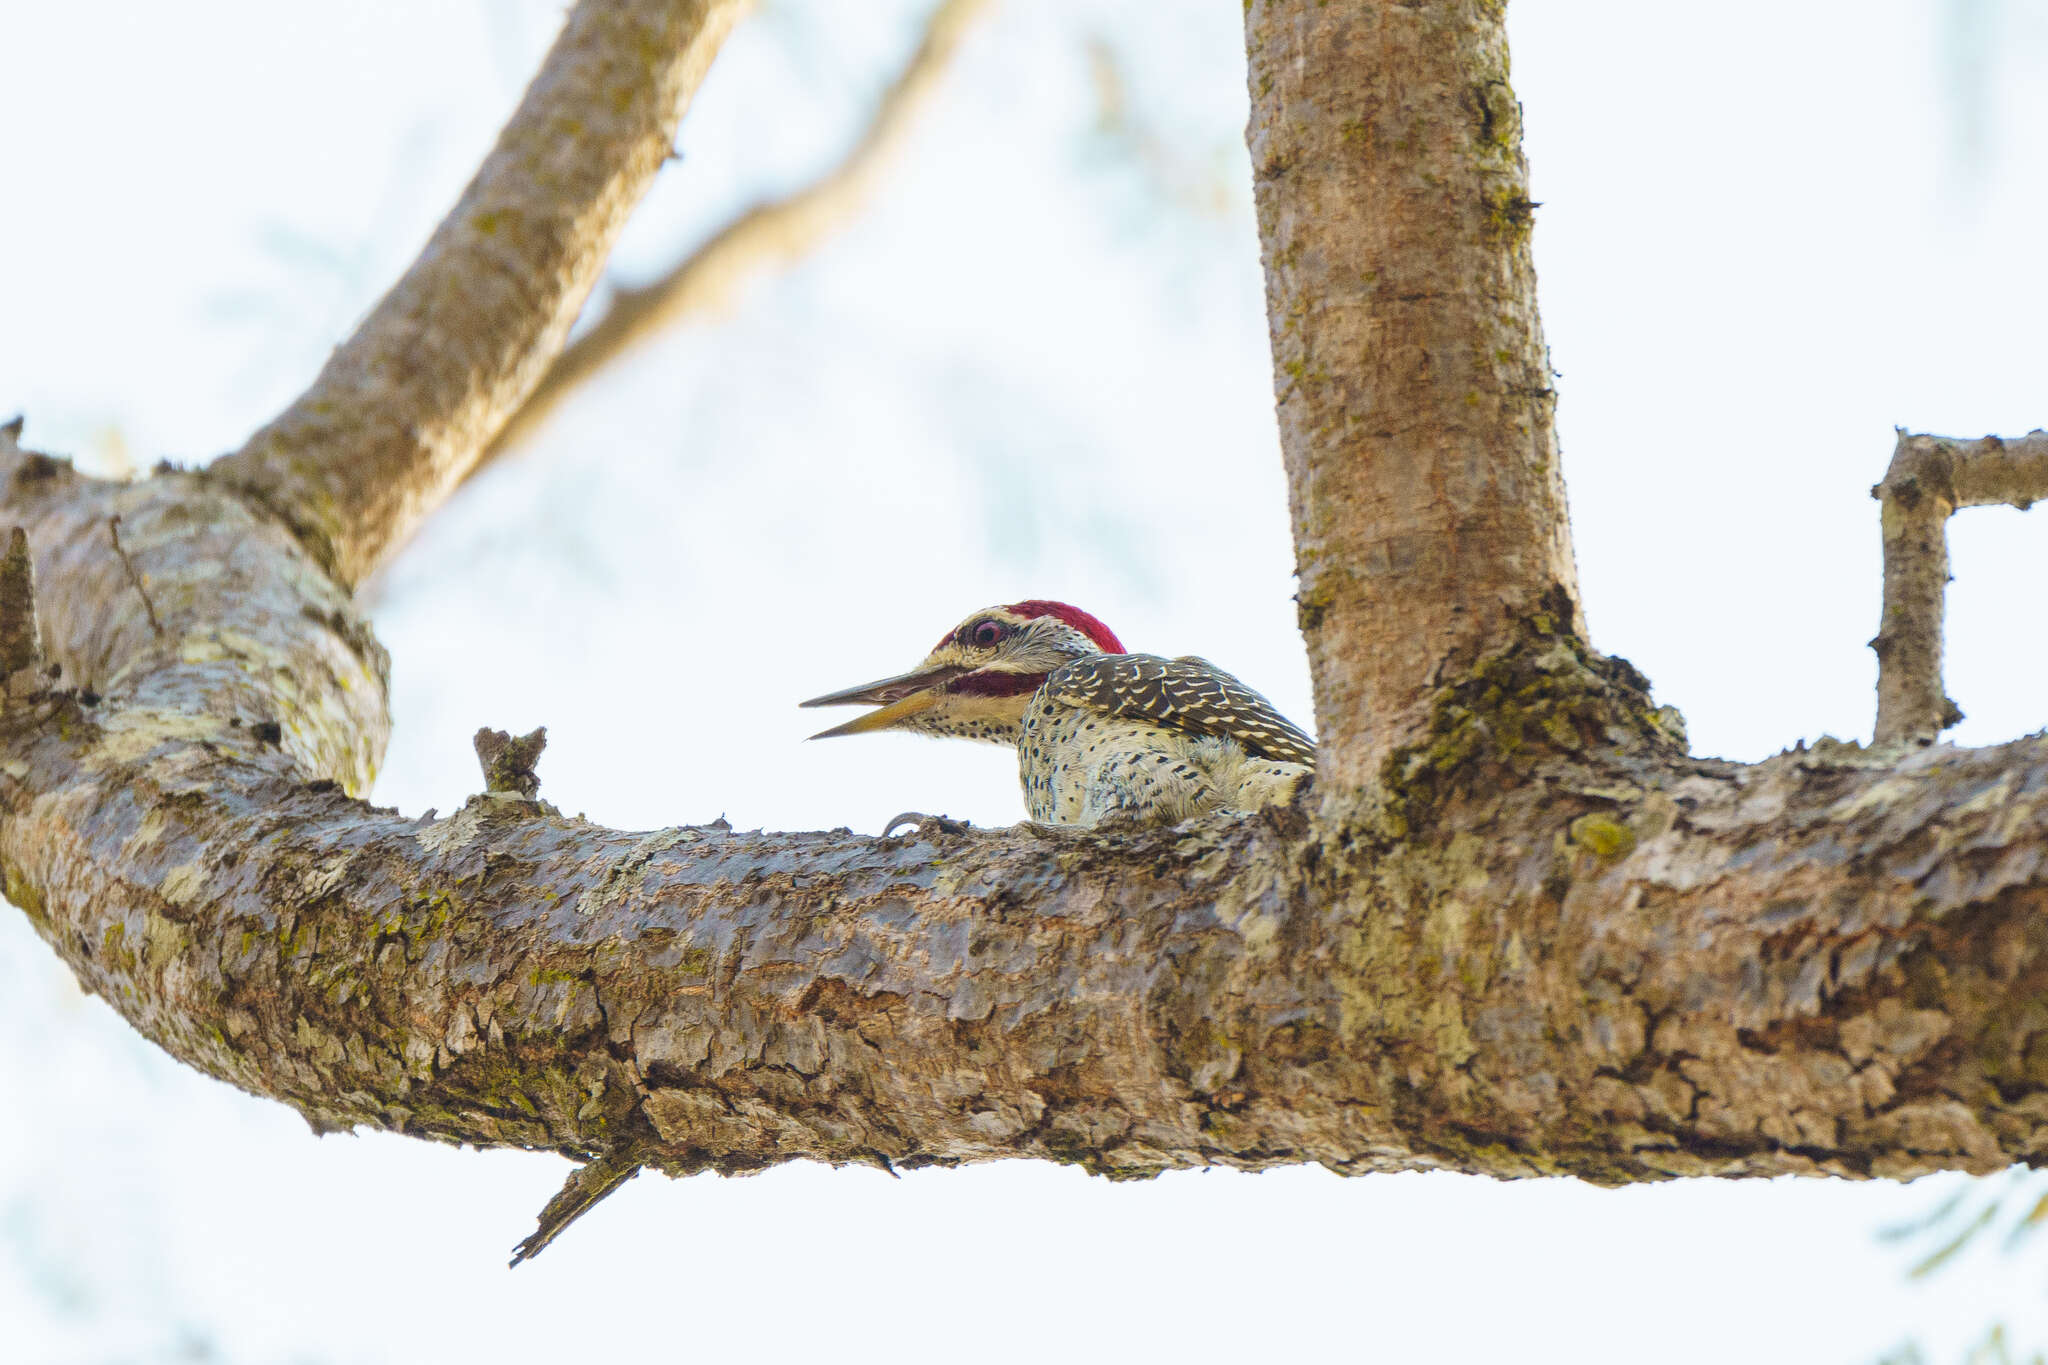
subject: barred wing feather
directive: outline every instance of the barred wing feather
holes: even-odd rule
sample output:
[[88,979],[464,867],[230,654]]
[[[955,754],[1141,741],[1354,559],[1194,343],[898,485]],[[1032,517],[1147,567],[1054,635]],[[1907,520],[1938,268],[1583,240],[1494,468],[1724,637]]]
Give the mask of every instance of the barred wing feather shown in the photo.
[[1044,686],[1051,700],[1121,718],[1148,721],[1173,730],[1236,740],[1251,756],[1314,767],[1315,741],[1280,714],[1266,698],[1205,660],[1191,656],[1173,659],[1143,654],[1089,655],[1052,672]]

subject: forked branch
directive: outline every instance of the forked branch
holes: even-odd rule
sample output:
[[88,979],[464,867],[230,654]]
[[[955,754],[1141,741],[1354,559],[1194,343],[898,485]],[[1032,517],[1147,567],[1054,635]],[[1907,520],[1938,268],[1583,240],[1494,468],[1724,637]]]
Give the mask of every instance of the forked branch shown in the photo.
[[1946,694],[1941,671],[1946,586],[1950,578],[1946,534],[1947,519],[1958,509],[2006,504],[2024,509],[2048,496],[2048,432],[2037,430],[2012,441],[1989,435],[1974,442],[1900,431],[1892,464],[1871,494],[1880,501],[1884,557],[1884,602],[1880,631],[1871,643],[1879,659],[1878,710],[1874,739],[1880,744],[1899,742],[1931,743],[1941,731],[1960,722],[1963,713]]

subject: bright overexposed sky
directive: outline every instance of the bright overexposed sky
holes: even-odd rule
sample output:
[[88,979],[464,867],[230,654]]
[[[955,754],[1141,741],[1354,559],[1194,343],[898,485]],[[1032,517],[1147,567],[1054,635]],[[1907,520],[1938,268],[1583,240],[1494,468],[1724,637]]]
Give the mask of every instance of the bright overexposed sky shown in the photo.
[[[1049,595],[1095,610],[1135,649],[1209,656],[1308,720],[1247,167],[1239,7],[1168,0],[1007,0],[978,32],[878,202],[812,257],[621,362],[436,520],[375,591],[377,631],[393,653],[395,734],[377,799],[447,811],[477,786],[472,731],[548,725],[544,794],[602,822],[869,829],[910,807],[1000,824],[1022,817],[1013,764],[998,750],[885,735],[809,746],[797,699],[907,667],[941,630],[983,603]],[[1911,1339],[1940,1363],[2002,1319],[2018,1343],[2048,1347],[2048,1245],[1980,1249],[1923,1282],[1874,1230],[1928,1209],[1955,1183],[1691,1182],[1604,1192],[1571,1182],[1195,1172],[1124,1186],[1024,1162],[906,1176],[794,1166],[749,1179],[636,1180],[517,1273],[503,1259],[568,1168],[552,1155],[466,1152],[382,1135],[314,1139],[296,1117],[173,1064],[89,998],[19,918],[0,905],[0,1361],[424,1362],[528,1359],[1756,1361],[1873,1361]],[[1751,760],[1820,733],[1868,736],[1879,581],[1875,483],[1898,425],[1962,435],[2048,426],[2048,14],[1998,0],[1518,0],[1510,21],[1539,211],[1535,238],[1584,591],[1596,644],[1632,658],[1688,717],[1696,751]],[[26,441],[96,468],[210,459],[282,407],[407,261],[486,149],[560,20],[544,0],[0,1],[0,414],[26,413]],[[914,38],[927,0],[772,0],[734,34],[614,263],[619,279],[644,279],[757,197],[798,185],[847,143]],[[1956,518],[1948,654],[1963,743],[1995,743],[2043,725],[2042,514],[1983,510]]]

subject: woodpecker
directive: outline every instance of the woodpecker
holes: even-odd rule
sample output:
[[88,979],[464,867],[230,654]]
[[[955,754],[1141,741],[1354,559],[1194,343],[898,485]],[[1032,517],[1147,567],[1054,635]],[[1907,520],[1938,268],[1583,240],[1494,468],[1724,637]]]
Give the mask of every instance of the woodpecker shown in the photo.
[[881,708],[812,737],[817,739],[892,729],[1015,746],[1028,815],[1040,823],[1081,826],[1166,824],[1213,811],[1243,812],[1288,801],[1314,767],[1315,743],[1258,693],[1203,659],[1130,653],[1098,618],[1063,602],[1032,600],[979,610],[946,634],[918,666],[904,674],[811,699],[803,707],[872,704]]

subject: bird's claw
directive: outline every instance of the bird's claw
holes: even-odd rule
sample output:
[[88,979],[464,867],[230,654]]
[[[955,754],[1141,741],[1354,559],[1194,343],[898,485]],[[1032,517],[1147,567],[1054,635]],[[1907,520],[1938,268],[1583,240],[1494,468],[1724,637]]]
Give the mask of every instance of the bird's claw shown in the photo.
[[932,815],[915,811],[906,811],[892,818],[884,827],[881,836],[885,840],[891,837],[898,828],[908,825],[917,827],[920,833],[941,832],[954,834],[965,833],[972,828],[969,822],[954,819],[941,815]]

